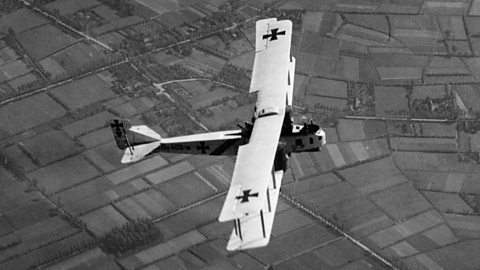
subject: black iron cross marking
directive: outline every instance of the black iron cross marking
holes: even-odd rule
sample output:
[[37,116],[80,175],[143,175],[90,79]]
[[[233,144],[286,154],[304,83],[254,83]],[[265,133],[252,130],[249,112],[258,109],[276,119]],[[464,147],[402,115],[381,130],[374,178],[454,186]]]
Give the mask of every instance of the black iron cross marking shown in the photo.
[[197,146],[197,150],[201,150],[203,155],[204,154],[207,152],[205,151],[210,149],[208,145],[204,145],[206,144],[204,142],[200,142],[200,144],[201,145]]
[[236,199],[241,200],[241,203],[248,202],[249,202],[249,197],[258,197],[259,193],[258,192],[256,193],[250,194],[251,190],[251,189],[247,190],[243,190],[243,195],[241,196],[236,196]]
[[284,30],[280,32],[278,32],[279,28],[273,28],[275,29],[271,29],[271,34],[269,34],[263,35],[263,38],[261,39],[266,39],[270,38],[269,42],[270,41],[277,40],[277,35],[285,35],[285,30]]

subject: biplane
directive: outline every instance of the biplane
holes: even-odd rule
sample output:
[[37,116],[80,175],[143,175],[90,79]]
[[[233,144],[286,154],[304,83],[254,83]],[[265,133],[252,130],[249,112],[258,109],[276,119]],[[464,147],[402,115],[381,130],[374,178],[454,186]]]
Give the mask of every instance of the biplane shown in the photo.
[[233,229],[226,249],[230,250],[247,249],[266,246],[269,242],[283,174],[287,169],[290,153],[312,151],[319,151],[326,142],[325,132],[317,125],[310,122],[302,125],[294,124],[291,116],[295,67],[295,59],[290,54],[292,27],[291,21],[271,18],[256,21],[255,57],[249,93],[257,92],[257,99],[252,123],[246,123],[237,130],[222,131],[167,138],[163,138],[149,127],[142,125],[127,127],[124,122],[116,119],[110,123],[118,147],[125,151],[121,163],[135,162],[143,158],[160,152],[214,155],[237,155],[236,161],[229,189],[222,209],[218,218],[220,222],[233,222]]

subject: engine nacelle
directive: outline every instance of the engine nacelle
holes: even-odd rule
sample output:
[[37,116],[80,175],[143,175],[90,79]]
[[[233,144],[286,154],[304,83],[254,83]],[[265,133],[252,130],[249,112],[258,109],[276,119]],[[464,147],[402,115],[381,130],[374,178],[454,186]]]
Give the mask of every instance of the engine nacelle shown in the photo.
[[286,150],[286,142],[282,141],[281,140],[278,144],[274,162],[274,169],[275,171],[282,170],[285,172],[287,170],[288,166],[288,161],[289,157]]

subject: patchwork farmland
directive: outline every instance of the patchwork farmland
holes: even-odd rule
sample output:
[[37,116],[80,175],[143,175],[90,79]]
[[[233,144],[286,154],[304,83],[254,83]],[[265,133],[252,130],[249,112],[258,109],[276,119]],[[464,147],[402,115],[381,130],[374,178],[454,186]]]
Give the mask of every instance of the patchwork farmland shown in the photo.
[[[0,269],[315,269],[479,269],[480,207],[478,109],[479,54],[479,1],[319,1],[161,1],[139,0],[119,1],[75,0],[21,1],[5,0],[0,6],[0,237]],[[256,96],[247,96],[255,51],[254,19],[273,16],[290,19],[295,23],[291,54],[296,58],[294,101],[296,122],[302,123],[313,119],[325,128],[328,144],[319,152],[292,154],[284,182],[269,247],[233,253],[224,250],[233,226],[217,221],[235,165],[235,158],[160,154],[130,165],[119,163],[123,154],[116,146],[107,121],[124,117],[134,125],[147,124],[164,137],[230,128],[251,118]],[[103,244],[108,235],[136,222],[147,220],[160,235],[158,239],[119,253],[109,251]]]

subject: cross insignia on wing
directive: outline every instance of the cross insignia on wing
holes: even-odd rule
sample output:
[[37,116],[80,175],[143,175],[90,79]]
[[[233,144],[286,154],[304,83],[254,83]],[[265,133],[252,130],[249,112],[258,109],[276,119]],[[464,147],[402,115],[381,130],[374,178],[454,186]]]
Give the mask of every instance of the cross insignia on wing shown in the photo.
[[249,197],[258,197],[259,193],[254,193],[250,194],[251,190],[252,189],[247,189],[249,190],[243,190],[243,195],[241,196],[236,196],[236,199],[241,200],[240,202],[242,203],[247,202],[249,202]]
[[277,36],[280,35],[284,35],[286,34],[285,30],[278,32],[279,28],[273,28],[275,29],[271,29],[271,34],[269,34],[263,35],[263,38],[261,39],[266,39],[270,38],[269,42],[270,41],[276,40],[278,39]]

